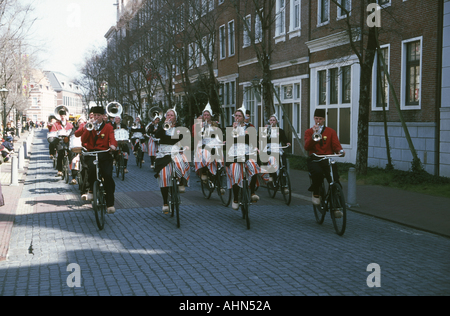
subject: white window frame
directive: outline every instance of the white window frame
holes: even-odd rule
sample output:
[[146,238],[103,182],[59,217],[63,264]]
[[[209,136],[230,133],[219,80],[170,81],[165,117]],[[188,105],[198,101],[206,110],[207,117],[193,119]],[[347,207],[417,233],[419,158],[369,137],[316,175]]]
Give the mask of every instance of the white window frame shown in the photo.
[[247,28],[246,29],[245,25],[243,25],[243,48],[247,47],[251,45],[251,37],[250,35],[252,31],[251,24],[251,16],[250,14],[245,17],[244,22],[248,27],[248,31]]
[[[258,43],[262,41],[262,23],[259,15],[257,11],[255,14],[255,29],[254,33],[255,35],[255,43]],[[263,14],[263,12],[260,13]]]
[[[228,22],[228,57],[234,56],[236,52],[236,28],[234,20],[232,20]],[[230,30],[230,24],[231,26],[232,24],[233,28],[232,33]]]
[[[337,7],[337,20],[343,19],[347,17],[346,14],[343,14],[341,9],[338,5]],[[347,11],[348,11],[350,16],[351,16],[352,2],[352,0],[341,0],[337,1],[342,5],[343,2],[347,2],[348,3],[348,7]]]
[[[421,36],[402,41],[401,48],[401,99],[400,106],[401,110],[416,110],[421,109],[422,93],[423,71],[423,37]],[[419,96],[419,105],[406,105],[406,74],[407,68],[406,70],[407,47],[406,49],[407,44],[411,42],[415,42],[416,41],[420,41],[420,73]]]
[[[290,3],[290,29],[289,27],[290,32],[292,32],[299,31],[301,28],[301,0],[291,0]],[[297,5],[298,21],[298,25],[294,25],[296,11],[296,7]]]
[[[276,14],[275,33],[275,37],[281,36],[285,34],[286,32],[286,0],[276,0]],[[281,5],[282,1],[284,5],[282,7]]]
[[[384,107],[377,107],[377,84],[378,86],[377,77],[377,73],[378,57],[377,59],[378,52],[375,53],[375,54],[373,66],[372,71],[372,76],[371,103],[371,107],[372,111],[382,111]],[[387,48],[387,54],[388,60],[387,69],[390,74],[390,44],[388,44],[380,46],[380,49],[384,49]],[[390,87],[388,83],[387,100],[385,108],[387,111],[389,108],[389,99]]]
[[[317,10],[317,27],[323,26],[330,23],[330,0],[316,0],[318,1]],[[321,12],[322,10],[322,1],[327,2],[328,2],[328,7],[327,14],[328,18],[326,21],[322,22]]]
[[[219,28],[219,46],[220,60],[225,59],[226,57],[226,30],[225,25],[221,25]],[[223,29],[223,33],[222,31]]]

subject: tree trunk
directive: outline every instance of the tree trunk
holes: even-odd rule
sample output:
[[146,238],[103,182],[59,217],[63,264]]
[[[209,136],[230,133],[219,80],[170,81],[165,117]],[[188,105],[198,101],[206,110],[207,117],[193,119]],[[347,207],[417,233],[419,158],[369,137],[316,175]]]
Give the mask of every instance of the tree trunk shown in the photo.
[[369,119],[369,113],[371,100],[370,95],[372,71],[374,56],[376,49],[375,29],[370,27],[366,51],[365,49],[364,54],[363,63],[361,66],[360,89],[359,109],[358,118],[358,140],[357,145],[356,168],[358,174],[367,175],[368,155],[368,141]]

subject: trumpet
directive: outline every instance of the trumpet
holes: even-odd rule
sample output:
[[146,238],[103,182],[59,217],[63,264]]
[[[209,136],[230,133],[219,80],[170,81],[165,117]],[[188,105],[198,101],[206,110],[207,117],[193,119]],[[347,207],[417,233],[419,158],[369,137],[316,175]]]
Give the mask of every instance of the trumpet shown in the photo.
[[211,132],[210,128],[211,124],[204,122],[203,125],[202,130],[201,132],[203,137],[209,137]]
[[233,138],[238,138],[239,136],[239,128],[238,126],[234,126],[233,129],[232,134]]
[[168,130],[172,127],[172,123],[170,121],[166,121],[163,126],[163,128],[166,132]]
[[260,136],[263,138],[267,138],[269,134],[268,129],[267,127],[262,131]]
[[95,128],[95,126],[93,122],[87,122],[85,126],[86,130],[91,131]]
[[313,141],[317,142],[321,140],[322,138],[322,134],[320,132],[320,127],[316,129],[314,129],[314,132],[312,136]]

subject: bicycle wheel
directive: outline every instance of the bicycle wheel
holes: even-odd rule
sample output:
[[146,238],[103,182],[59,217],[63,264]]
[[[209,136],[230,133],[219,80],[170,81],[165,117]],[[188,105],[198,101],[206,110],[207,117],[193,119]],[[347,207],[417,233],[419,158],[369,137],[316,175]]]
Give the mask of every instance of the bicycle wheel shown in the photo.
[[212,193],[214,190],[214,186],[213,182],[212,182],[209,174],[208,173],[208,178],[206,181],[202,181],[201,179],[201,186],[202,192],[205,198],[208,199],[210,198]]
[[64,179],[66,184],[70,183],[69,182],[69,162],[68,157],[65,157],[64,160],[63,170],[63,174],[62,178]]
[[241,190],[241,197],[242,195],[241,204],[241,210],[243,215],[243,219],[247,220],[246,221],[247,229],[250,229],[250,225],[249,212],[250,199],[248,189],[248,183],[246,179],[244,179],[244,182],[243,187]]
[[218,178],[216,182],[217,184],[217,192],[221,201],[224,206],[228,206],[231,202],[232,190],[227,188],[227,175],[225,169],[226,168],[221,168],[220,170],[219,168],[217,175],[216,175]]
[[270,181],[272,182],[267,182],[267,187],[268,193],[271,198],[274,198],[278,189],[278,182],[276,182]]
[[335,230],[338,235],[341,236],[344,234],[346,227],[346,207],[344,194],[341,186],[338,182],[331,187],[330,198],[330,203],[331,205],[330,209],[330,213]]
[[177,182],[173,180],[172,186],[170,190],[169,190],[171,194],[170,199],[171,216],[172,218],[175,214],[176,215],[177,225],[178,229],[180,226],[179,209],[180,199]]
[[288,170],[282,169],[282,171],[280,174],[280,179],[279,177],[281,191],[286,205],[289,205],[291,201],[291,185],[289,175],[287,171]]
[[93,193],[93,206],[97,225],[100,230],[104,229],[105,220],[106,206],[103,192],[100,188],[99,180],[94,182]]
[[120,171],[122,175],[122,181],[124,181],[125,177],[125,166],[123,153],[121,153],[120,156],[119,161],[120,159],[120,169],[121,169]]
[[[120,169],[121,163],[120,158],[118,158],[115,163],[116,173],[116,177],[119,177],[120,173]],[[119,153],[119,157],[121,154],[122,153]]]
[[314,213],[316,221],[318,224],[322,224],[324,221],[325,215],[327,211],[327,205],[325,199],[326,194],[325,193],[325,188],[323,183],[320,189],[320,199],[321,205],[319,206],[313,205]]

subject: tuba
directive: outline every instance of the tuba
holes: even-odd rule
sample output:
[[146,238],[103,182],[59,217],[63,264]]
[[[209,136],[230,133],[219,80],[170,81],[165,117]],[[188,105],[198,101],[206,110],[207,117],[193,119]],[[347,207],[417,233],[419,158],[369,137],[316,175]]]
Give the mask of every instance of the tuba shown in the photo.
[[157,118],[161,119],[163,115],[163,113],[162,109],[156,106],[149,109],[148,113],[148,117],[151,121],[152,122]]
[[122,112],[122,105],[119,103],[114,101],[107,104],[106,109],[106,114],[111,117],[121,116]]
[[133,122],[133,117],[129,115],[125,114],[123,120],[124,122],[129,128]]
[[68,114],[69,116],[69,111],[67,107],[63,105],[59,105],[61,106],[56,107],[54,111],[54,114],[57,119],[60,120],[61,118],[60,116],[62,112],[65,112],[67,116]]

